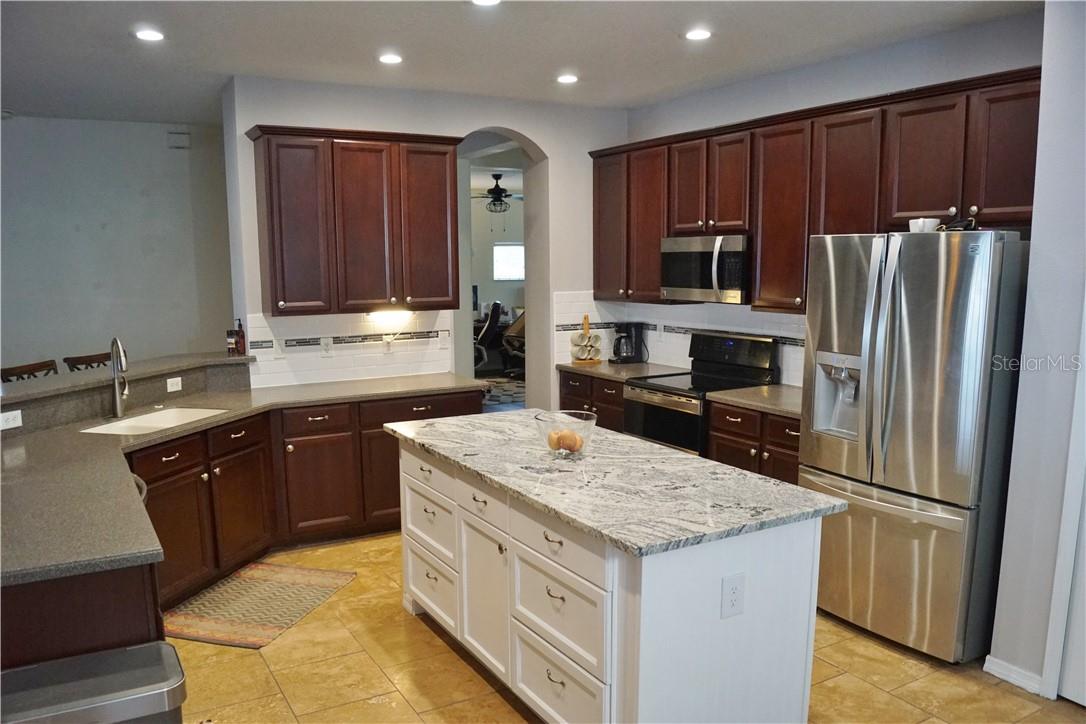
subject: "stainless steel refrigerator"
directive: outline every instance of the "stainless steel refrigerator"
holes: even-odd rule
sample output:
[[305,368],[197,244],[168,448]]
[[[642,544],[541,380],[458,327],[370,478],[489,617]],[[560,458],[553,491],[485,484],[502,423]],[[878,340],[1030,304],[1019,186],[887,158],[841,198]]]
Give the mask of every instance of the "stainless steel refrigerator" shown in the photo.
[[890,639],[948,661],[967,661],[988,652],[996,590],[1017,379],[1015,360],[1020,344],[1029,245],[1014,231],[958,232],[815,236],[810,238],[800,485],[848,500],[848,511],[823,521],[818,604],[822,609]]

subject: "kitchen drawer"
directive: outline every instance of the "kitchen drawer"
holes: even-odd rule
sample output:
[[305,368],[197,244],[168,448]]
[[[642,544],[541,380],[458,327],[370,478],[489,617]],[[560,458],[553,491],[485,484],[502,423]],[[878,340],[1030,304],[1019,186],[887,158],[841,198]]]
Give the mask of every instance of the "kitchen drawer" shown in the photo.
[[252,445],[265,443],[269,436],[267,415],[258,415],[215,428],[208,432],[208,447],[210,458],[218,457]]
[[451,500],[455,500],[457,496],[456,490],[457,482],[451,465],[438,460],[423,452],[401,446],[400,461],[400,471],[425,484]]
[[593,378],[591,383],[592,391],[592,401],[598,405],[610,405],[622,407],[623,403],[623,383],[597,378]]
[[604,589],[610,589],[606,574],[606,544],[548,514],[542,512],[519,500],[510,499],[510,533],[516,539],[538,553]]
[[766,441],[780,447],[793,450],[798,450],[800,437],[800,423],[798,419],[774,415],[766,415],[764,422],[764,435]]
[[758,439],[761,433],[761,414],[748,409],[733,407],[712,402],[710,417],[711,428],[718,431]]
[[550,643],[587,671],[603,681],[609,681],[606,652],[609,642],[609,594],[515,541],[512,544],[513,560],[512,615]]
[[394,422],[482,413],[482,396],[481,392],[473,391],[461,393],[401,398],[363,402],[359,404],[360,425],[367,429],[378,428],[388,422]]
[[514,620],[511,624],[513,657],[511,689],[548,722],[609,722],[609,687],[588,674],[531,631]]
[[583,375],[566,372],[560,372],[559,377],[560,387],[559,391],[560,395],[579,398],[587,402],[591,399],[591,390],[592,378]]
[[283,435],[290,436],[312,434],[331,431],[337,431],[351,426],[351,406],[347,404],[339,404],[288,409],[282,411],[283,429]]
[[413,540],[408,537],[405,541],[406,548],[404,582],[412,599],[426,610],[433,618],[454,636],[458,636],[458,575],[431,555]]
[[624,407],[605,404],[594,405],[593,404],[592,409],[597,416],[596,424],[599,427],[617,432],[624,432]]
[[465,476],[456,478],[456,500],[459,505],[504,532],[509,532],[509,513],[508,494],[480,480]]
[[207,454],[203,434],[195,434],[131,453],[131,471],[148,483],[172,473],[206,463]]
[[404,487],[404,510],[402,515],[403,524],[408,534],[425,547],[439,560],[452,568],[456,569],[456,525],[455,504],[450,500],[405,475],[401,475],[401,483]]

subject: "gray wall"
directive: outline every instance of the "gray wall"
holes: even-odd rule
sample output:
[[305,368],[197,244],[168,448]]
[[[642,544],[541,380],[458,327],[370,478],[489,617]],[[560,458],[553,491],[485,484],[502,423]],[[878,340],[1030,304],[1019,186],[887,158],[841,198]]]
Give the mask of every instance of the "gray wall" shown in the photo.
[[[471,243],[472,257],[471,282],[478,286],[480,310],[495,300],[500,300],[505,308],[525,305],[525,281],[499,281],[493,279],[493,249],[495,242],[515,242],[524,243],[524,201],[514,199],[510,201],[510,210],[500,214],[494,214],[484,209],[488,200],[472,198],[471,203]],[[472,190],[473,195],[479,191]]]
[[[1086,263],[1086,218],[1083,201],[1086,196],[1086,96],[1083,73],[1086,66],[1086,3],[1048,2],[1045,9],[1044,44],[1036,184],[1023,351],[1024,359],[1063,355],[1069,360],[1079,349]],[[1076,373],[1050,369],[1021,373],[999,591],[991,658],[1039,677],[1044,659],[1060,518],[1063,506]]]
[[[65,356],[108,351],[111,336],[121,336],[133,359],[183,352],[223,349],[225,330],[231,321],[230,274],[222,137],[220,129],[159,124],[17,117],[2,123],[2,213],[0,257],[2,264],[2,357],[4,366],[52,358],[58,361]],[[191,132],[191,150],[168,149],[168,130]]]

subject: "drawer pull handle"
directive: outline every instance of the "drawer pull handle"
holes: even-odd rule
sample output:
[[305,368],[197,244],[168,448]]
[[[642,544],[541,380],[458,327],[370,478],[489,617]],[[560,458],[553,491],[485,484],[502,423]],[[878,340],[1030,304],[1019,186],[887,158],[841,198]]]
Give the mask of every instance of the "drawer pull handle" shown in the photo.
[[436,511],[432,510],[425,506],[423,508],[423,512],[428,515],[432,516],[436,516]]
[[543,534],[544,539],[549,543],[558,545],[559,546],[564,546],[564,542],[561,538],[556,538],[552,539],[544,529]]
[[230,439],[238,439],[244,437],[246,433],[246,430],[242,430],[241,432],[235,433],[230,434]]
[[605,388],[607,387],[603,388],[603,391],[608,394],[616,394],[616,390],[607,388]]
[[551,669],[547,667],[546,671],[546,675],[549,681],[553,683],[557,684],[564,688],[566,684],[564,680],[556,679],[553,677]]
[[574,387],[578,387],[580,386],[580,382],[572,380],[568,381],[569,386]]
[[474,502],[482,504],[483,506],[487,506],[488,504],[488,500],[486,499],[482,499],[478,498],[473,492],[472,497],[472,499]]
[[425,405],[423,406],[412,406],[412,410],[416,412],[432,410],[432,405]]
[[552,592],[549,586],[546,586],[546,593],[550,598],[559,600],[564,604],[566,600],[563,595],[555,594]]
[[794,431],[790,429],[786,428],[785,429],[784,431],[787,435],[799,437],[800,436],[800,432]]
[[421,465],[419,467],[420,472],[422,472],[426,474],[431,474],[432,472],[432,468]]
[[306,421],[313,422],[325,421],[329,419],[329,414],[318,416],[308,416]]
[[438,579],[436,576],[432,575],[430,571],[426,569],[425,574],[426,578],[433,581],[437,581]]
[[743,418],[739,417],[733,417],[726,415],[725,416],[725,420],[735,423],[741,423]]
[[499,542],[497,545],[498,551],[501,555],[504,555],[507,549],[504,543]]
[[161,459],[162,462],[169,462],[177,459],[181,456],[181,452],[177,452],[172,455],[168,456],[163,456]]

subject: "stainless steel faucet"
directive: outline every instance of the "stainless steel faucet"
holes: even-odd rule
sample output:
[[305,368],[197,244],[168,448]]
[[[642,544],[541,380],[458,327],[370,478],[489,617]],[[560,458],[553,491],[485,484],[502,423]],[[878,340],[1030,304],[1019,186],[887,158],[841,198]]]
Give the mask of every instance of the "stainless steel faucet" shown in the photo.
[[127,380],[123,373],[128,370],[126,352],[119,338],[113,337],[110,348],[113,383],[113,412],[115,417],[120,418],[124,416],[124,399],[128,397],[129,391]]

